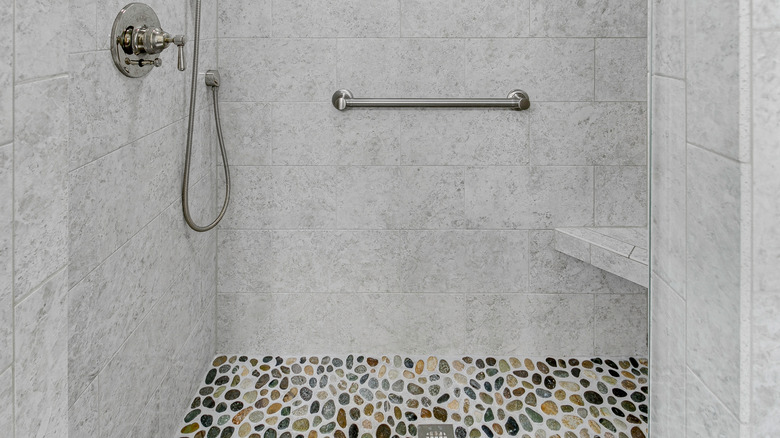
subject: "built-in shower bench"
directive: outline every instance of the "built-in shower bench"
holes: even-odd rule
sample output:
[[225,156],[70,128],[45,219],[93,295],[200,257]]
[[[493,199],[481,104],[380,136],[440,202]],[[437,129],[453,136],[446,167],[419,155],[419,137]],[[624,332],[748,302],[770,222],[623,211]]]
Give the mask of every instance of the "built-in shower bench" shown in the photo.
[[579,228],[555,228],[555,240],[554,247],[558,251],[645,287],[648,287],[648,228],[577,227]]

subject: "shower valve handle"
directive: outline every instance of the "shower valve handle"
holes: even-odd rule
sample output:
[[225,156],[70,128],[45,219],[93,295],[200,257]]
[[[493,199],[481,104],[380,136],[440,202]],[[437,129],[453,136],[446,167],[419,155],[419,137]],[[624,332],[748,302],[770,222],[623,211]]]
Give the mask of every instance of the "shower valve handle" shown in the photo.
[[173,37],[173,43],[177,46],[178,50],[178,61],[177,65],[179,71],[186,71],[186,63],[184,47],[186,43],[186,37],[183,35],[177,35]]

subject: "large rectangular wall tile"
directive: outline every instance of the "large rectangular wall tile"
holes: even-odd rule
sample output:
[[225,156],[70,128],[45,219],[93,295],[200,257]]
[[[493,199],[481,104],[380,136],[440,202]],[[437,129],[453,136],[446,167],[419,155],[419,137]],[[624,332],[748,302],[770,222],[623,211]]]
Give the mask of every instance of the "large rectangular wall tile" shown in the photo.
[[[225,142],[228,147],[228,162],[232,165],[271,165],[271,147],[273,123],[271,106],[265,103],[247,102],[224,102],[220,104],[222,128]],[[219,153],[218,161],[221,165],[222,159]]]
[[562,37],[642,37],[646,35],[646,16],[647,2],[643,0],[586,0],[573,3],[567,0],[531,0],[531,15],[530,28],[532,36]]
[[410,292],[432,292],[465,293],[477,290],[497,293],[526,292],[528,283],[528,231],[463,231],[407,231],[401,233],[401,243],[403,254],[403,263],[401,271],[401,280],[404,290]]
[[[273,116],[270,129],[273,142],[273,164],[292,165],[390,165],[399,164],[399,122],[401,115],[396,111],[364,110],[340,112],[334,109],[331,103],[278,103],[273,105]],[[243,123],[239,129],[257,125],[253,120],[252,123]],[[236,163],[240,164],[256,164],[254,163]]]
[[224,228],[254,229],[331,228],[336,227],[338,176],[336,167],[303,166],[289,167],[274,166],[270,167],[234,166],[231,170],[232,192],[230,209],[221,225]]
[[372,166],[370,167],[355,167],[344,169],[338,196],[338,227],[349,229],[409,229],[437,229],[460,228],[465,226],[464,195],[464,172],[462,168],[452,167],[384,167]]
[[218,248],[218,292],[306,292],[325,291],[330,283],[331,273],[327,264],[327,247],[325,233],[312,231],[238,231],[220,230]]
[[218,5],[218,20],[219,38],[251,38],[270,37],[272,29],[272,0],[219,0]]
[[634,226],[641,227],[647,225],[647,202],[648,182],[646,166],[596,166],[595,171],[595,218],[596,226]]
[[752,5],[752,16],[754,29],[777,29],[780,25],[780,3],[776,0],[755,0]]
[[402,254],[399,242],[399,233],[392,231],[337,231],[328,234],[326,238],[327,252],[326,256],[328,271],[332,273],[327,290],[333,292],[365,293],[370,292],[397,292],[402,290],[399,273],[402,267]]
[[474,294],[465,296],[466,302],[468,330],[466,334],[466,341],[476,354],[492,354],[496,351],[506,354],[515,354],[529,356],[541,356],[555,354],[570,356],[594,354],[593,345],[594,303],[592,295],[546,295],[528,294],[508,295]]
[[609,293],[613,294],[644,293],[646,289],[634,283],[597,268],[591,265],[564,254],[554,249],[554,231],[541,230],[530,232],[530,292],[543,294],[562,293]]
[[531,164],[539,165],[644,165],[647,161],[647,120],[645,104],[638,103],[548,103],[531,104],[530,117]]
[[[221,99],[226,101],[328,101],[336,89],[336,39],[270,39],[266,38],[254,39],[231,38],[219,40],[218,49],[223,85]],[[246,47],[253,47],[255,56],[246,57]]]
[[528,12],[529,0],[521,0],[477,1],[465,2],[457,0],[401,0],[401,35],[405,37],[518,37],[528,35],[529,17]]
[[197,315],[201,310],[198,302],[189,298],[194,293],[187,282],[197,278],[188,272],[185,277],[191,277],[173,286],[168,294],[158,301],[155,307],[140,324],[137,330],[133,332],[98,376],[99,405],[100,409],[100,430],[109,430],[116,436],[124,436],[130,433],[135,418],[142,412],[154,390],[162,381],[181,342],[186,339],[197,321],[192,315]]
[[15,393],[15,424],[16,436],[23,437],[61,436],[68,428],[68,372],[67,361],[68,351],[67,270],[63,269],[54,275],[44,284],[16,306],[14,315],[15,325],[14,387]]
[[730,0],[688,0],[686,4],[686,41],[687,141],[735,159],[739,158],[739,112],[731,105],[723,105],[723,102],[739,102],[739,82],[738,29],[739,21],[733,18],[738,16],[738,3]]
[[724,404],[733,412],[738,412],[739,400],[740,328],[740,233],[740,167],[738,163],[694,146],[689,146],[687,158],[688,181],[687,188],[687,317],[687,359],[689,368],[698,375]]
[[[122,75],[111,61],[106,62],[107,50],[69,55],[70,75],[69,100],[72,110],[70,116],[69,169],[75,169],[148,134],[169,125],[185,116],[185,86],[177,86],[182,80],[174,62],[166,62],[152,74],[140,79],[131,80]],[[99,105],[94,102],[133,102],[133,105]],[[112,23],[118,8],[110,19]]]
[[651,182],[652,186],[651,233],[652,260],[651,270],[679,293],[685,296],[686,202],[685,187],[686,183],[685,102],[685,83],[679,80],[660,77],[654,77],[652,127],[653,132]]
[[445,112],[433,110],[418,110],[401,114],[401,162],[406,165],[528,165],[530,153],[528,134],[530,124],[528,115],[524,112],[497,110],[473,111],[469,110],[453,110]]
[[192,248],[196,245],[184,231],[185,224],[181,218],[181,206],[175,202],[157,218],[74,287],[69,294],[69,357],[70,403],[74,402],[78,396],[97,375],[117,350],[164,294],[173,287],[174,281],[187,265]]
[[[14,91],[13,87],[14,81],[14,60],[13,56],[6,56],[0,63],[0,145],[5,145],[13,140],[13,101]],[[5,13],[0,16],[0,49],[3,53],[10,54],[14,51],[13,40],[14,27],[13,24],[14,16],[12,13]],[[13,11],[14,0],[2,0],[0,3],[0,10],[7,11]]]
[[96,30],[97,22],[97,0],[68,0],[69,29],[81,37],[72,39],[69,45],[69,53],[74,53],[92,51],[97,48],[97,34]]
[[647,101],[647,40],[643,38],[608,38],[606,39],[596,39],[596,57],[595,66],[596,74],[595,99],[601,101]]
[[405,38],[401,39],[338,39],[339,87],[349,88],[356,97],[397,97],[421,96],[430,97],[457,97],[464,94],[464,41],[457,39],[425,38]]
[[273,5],[273,37],[399,37],[400,0],[340,0],[336,1],[328,0],[274,0]]
[[14,300],[13,291],[13,250],[12,246],[13,238],[13,145],[11,144],[0,147],[0,371],[12,364],[13,356],[13,321],[12,312]]
[[774,415],[780,408],[780,401],[777,390],[777,383],[780,379],[780,322],[777,317],[780,307],[780,294],[767,294],[762,293],[753,295],[753,308],[750,329],[752,333],[751,386],[752,384],[751,419],[755,436],[771,436],[777,429],[777,421]]
[[13,412],[14,406],[13,381],[13,369],[9,367],[4,371],[0,373],[0,426],[8,438],[14,438],[13,427],[14,429],[14,416]]
[[685,422],[685,432],[687,437],[738,437],[740,428],[738,419],[717,397],[704,382],[713,383],[702,379],[688,369],[686,376],[685,397],[686,403]]
[[624,356],[647,357],[648,351],[648,298],[646,294],[631,294],[607,295],[597,294],[595,298],[594,321],[594,354],[605,356]]
[[653,361],[650,370],[652,382],[650,422],[655,434],[659,436],[674,436],[679,426],[685,424],[685,398],[681,396],[681,388],[685,387],[686,366],[685,361],[685,302],[679,295],[665,284],[661,279],[653,275],[651,287],[651,318],[650,353]]
[[69,173],[70,211],[79,213],[70,215],[69,220],[70,247],[69,280],[71,285],[75,285],[104,260],[148,223],[181,194],[181,174],[184,158],[181,148],[185,141],[186,131],[182,122],[167,127]]
[[103,435],[100,432],[100,423],[98,389],[98,383],[96,379],[80,396],[78,400],[70,408],[68,412],[69,431],[68,438],[90,438]]
[[58,0],[39,0],[35,1],[17,0],[14,10],[14,23],[15,29],[14,40],[15,76],[17,81],[23,81],[55,75],[67,71],[67,60],[68,50],[62,50],[59,42],[61,37],[68,29],[68,10],[69,2]]
[[652,0],[653,11],[651,33],[651,38],[652,73],[679,78],[685,78],[685,0]]
[[467,40],[465,62],[466,78],[465,87],[467,95],[474,97],[497,96],[502,97],[519,87],[529,94],[533,106],[535,101],[589,101],[594,99],[594,44],[592,39],[557,38],[531,38],[529,39],[479,39]]
[[52,79],[15,86],[14,196],[15,236],[14,255],[15,294],[18,299],[26,294],[67,263],[68,249],[67,213],[68,209],[67,179],[68,119],[68,80],[64,76]]
[[211,364],[215,353],[214,345],[215,341],[214,301],[212,297],[212,301],[203,312],[191,315],[197,322],[196,326],[189,334],[188,339],[182,341],[182,346],[173,359],[168,373],[141,413],[136,419],[131,432],[125,438],[145,437],[156,438],[166,438],[175,432],[180,432],[176,428],[181,418],[182,408],[189,405],[191,396],[200,386],[203,377],[206,373],[206,367]]
[[754,186],[753,193],[754,210],[753,221],[753,271],[754,289],[761,291],[780,291],[780,213],[780,202],[777,195],[780,191],[780,176],[778,172],[778,163],[780,163],[780,114],[777,109],[780,104],[780,65],[777,61],[777,49],[780,45],[780,32],[760,32],[754,37],[753,58],[753,182]]
[[470,227],[481,228],[549,228],[569,226],[591,226],[593,221],[593,169],[589,167],[498,167],[492,168],[477,167],[466,169],[466,214]]

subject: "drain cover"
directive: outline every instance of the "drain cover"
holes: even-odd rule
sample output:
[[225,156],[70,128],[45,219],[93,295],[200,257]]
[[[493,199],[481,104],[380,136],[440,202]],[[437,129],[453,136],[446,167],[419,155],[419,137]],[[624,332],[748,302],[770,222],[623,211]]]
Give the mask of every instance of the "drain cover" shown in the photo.
[[445,425],[436,424],[432,425],[418,425],[418,437],[423,438],[455,438],[454,430],[452,425]]

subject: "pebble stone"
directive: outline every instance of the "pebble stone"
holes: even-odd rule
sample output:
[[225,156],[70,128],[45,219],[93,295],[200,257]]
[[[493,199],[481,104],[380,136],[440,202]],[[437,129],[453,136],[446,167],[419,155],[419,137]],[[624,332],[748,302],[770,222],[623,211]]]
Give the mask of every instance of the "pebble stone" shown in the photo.
[[456,438],[519,436],[525,438],[647,438],[648,363],[646,359],[559,358],[437,357],[368,356],[355,354],[340,357],[218,356],[214,358],[190,404],[182,409],[179,438],[383,438],[417,436],[419,424],[441,423],[453,424]]

